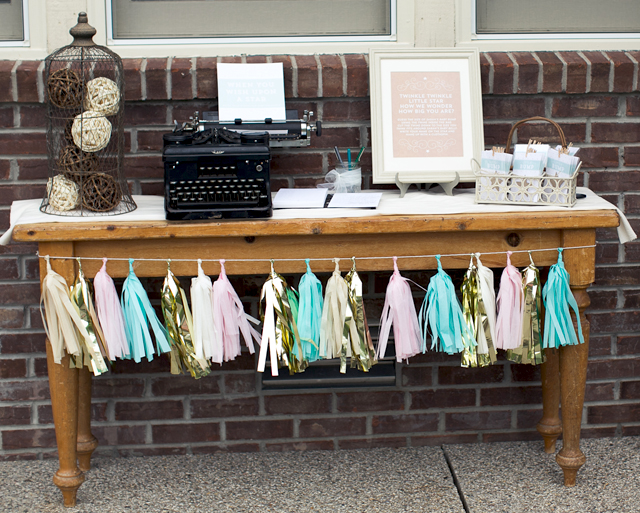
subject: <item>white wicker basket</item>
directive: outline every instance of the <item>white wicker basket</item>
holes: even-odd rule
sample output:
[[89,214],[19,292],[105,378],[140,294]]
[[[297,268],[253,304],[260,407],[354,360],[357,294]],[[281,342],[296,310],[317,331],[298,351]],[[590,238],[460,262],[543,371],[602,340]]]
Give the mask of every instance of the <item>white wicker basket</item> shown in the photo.
[[[567,207],[572,207],[576,202],[576,186],[580,164],[571,177],[537,176],[521,176],[512,174],[504,175],[483,172],[478,162],[473,159],[472,163],[476,177],[476,191],[475,202],[491,204],[514,204],[553,205]],[[509,134],[505,151],[509,152],[514,131],[519,126],[530,121],[545,121],[551,123],[558,131],[562,147],[566,148],[566,139],[560,126],[552,120],[542,117],[532,117],[520,121],[514,124]]]
[[572,177],[559,177],[545,176],[525,177],[511,174],[505,175],[490,174],[476,171],[476,194],[475,199],[476,203],[515,204],[552,205],[571,207],[576,204],[576,188],[578,169]]

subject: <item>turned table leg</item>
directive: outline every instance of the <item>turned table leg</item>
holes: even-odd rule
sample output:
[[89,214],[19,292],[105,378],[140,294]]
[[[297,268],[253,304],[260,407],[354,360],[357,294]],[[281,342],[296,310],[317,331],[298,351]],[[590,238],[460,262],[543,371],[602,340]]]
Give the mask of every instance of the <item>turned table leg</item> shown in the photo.
[[586,380],[588,357],[589,333],[589,323],[584,314],[584,310],[590,303],[586,288],[577,288],[571,287],[579,307],[584,340],[584,344],[567,346],[560,348],[561,399],[562,403],[563,446],[555,459],[564,471],[564,486],[575,486],[577,471],[586,463],[586,458],[580,449],[580,435]]
[[[51,343],[47,340],[46,346],[48,374],[59,461],[59,469],[53,476],[54,484],[59,487],[62,492],[65,506],[70,507],[76,505],[76,497],[78,489],[85,479],[83,472],[79,469],[77,459],[79,383],[79,369],[70,367],[70,357],[67,353],[62,359],[60,364],[55,364]],[[39,247],[39,255],[62,256],[70,256],[74,254],[73,244],[68,242],[40,242]],[[58,260],[54,259],[51,263],[52,269],[63,277],[68,284],[73,283],[76,272],[74,260],[62,259]],[[41,284],[48,271],[44,259],[40,259],[40,278]]]
[[76,450],[78,407],[78,370],[70,368],[69,363],[70,358],[67,354],[58,365],[54,362],[51,345],[48,340],[46,344],[49,382],[59,461],[59,468],[53,476],[53,482],[62,491],[65,507],[75,506],[77,490],[84,480],[84,475],[78,467]]
[[[586,289],[595,279],[595,229],[584,230],[567,230],[563,232],[563,246],[568,247],[581,247],[580,249],[566,250],[564,256],[565,267],[570,277],[570,286],[577,303],[584,340],[583,344],[564,346],[559,349],[560,387],[562,410],[563,446],[556,456],[556,460],[563,470],[565,487],[575,486],[577,473],[587,460],[580,448],[580,438],[582,414],[585,392],[589,344],[589,324],[584,313],[590,302]],[[577,319],[574,318],[574,325],[577,332]]]
[[559,355],[559,351],[555,349],[546,349],[545,352],[546,361],[541,367],[542,394],[543,404],[543,415],[537,426],[538,431],[544,439],[545,452],[549,454],[555,453],[557,440],[562,431],[562,426],[559,416],[560,394]]
[[88,367],[83,367],[79,372],[78,412],[77,452],[79,467],[81,471],[88,471],[91,467],[91,455],[98,445],[98,441],[91,432],[91,385],[92,375]]

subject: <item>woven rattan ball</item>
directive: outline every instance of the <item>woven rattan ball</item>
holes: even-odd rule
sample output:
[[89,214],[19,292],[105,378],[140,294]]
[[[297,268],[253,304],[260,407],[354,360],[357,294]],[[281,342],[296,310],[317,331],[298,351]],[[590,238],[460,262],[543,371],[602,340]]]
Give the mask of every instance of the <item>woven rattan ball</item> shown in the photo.
[[122,195],[117,181],[110,175],[103,173],[96,173],[87,177],[83,183],[82,200],[83,207],[96,212],[106,212],[112,210],[120,203]]
[[95,154],[84,152],[74,146],[66,146],[61,152],[58,161],[58,169],[68,178],[77,182],[84,176],[97,172],[99,164],[98,159]]
[[61,108],[70,108],[79,107],[82,103],[82,81],[78,74],[72,70],[67,68],[62,68],[51,73],[48,78],[47,83],[49,99],[52,104]]
[[94,111],[88,110],[76,116],[72,128],[72,134],[73,140],[77,147],[86,152],[96,152],[106,147],[110,139],[112,127],[111,123],[102,115]]
[[77,184],[62,175],[57,175],[47,181],[47,191],[49,203],[53,208],[59,211],[67,211],[75,209],[79,204],[79,188]]
[[86,83],[84,105],[84,109],[94,111],[106,116],[115,114],[118,112],[120,100],[120,92],[116,83],[105,77],[98,77]]
[[74,112],[73,117],[67,120],[64,131],[64,140],[68,143],[72,145],[74,144],[74,142],[72,134],[72,130],[73,124],[75,120],[75,116],[78,114]]

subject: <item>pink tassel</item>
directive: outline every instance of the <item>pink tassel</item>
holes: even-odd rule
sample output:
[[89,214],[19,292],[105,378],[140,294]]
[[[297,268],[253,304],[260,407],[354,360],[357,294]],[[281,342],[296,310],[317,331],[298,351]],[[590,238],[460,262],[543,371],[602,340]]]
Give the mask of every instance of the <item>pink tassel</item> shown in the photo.
[[496,347],[500,349],[516,349],[521,345],[524,302],[524,295],[522,283],[522,276],[515,266],[512,265],[510,259],[512,252],[507,252],[507,264],[502,273],[497,301],[498,313],[497,318],[496,341]]
[[95,299],[95,305],[99,321],[103,332],[107,347],[109,360],[113,361],[117,358],[129,358],[130,354],[125,332],[124,319],[120,301],[113,280],[108,274],[106,268],[107,258],[103,258],[103,265],[94,278],[93,283]]
[[403,278],[400,274],[397,265],[397,257],[393,257],[394,265],[394,271],[390,279],[386,292],[385,301],[382,314],[378,347],[378,359],[383,358],[385,353],[391,326],[393,323],[396,354],[396,360],[400,362],[418,354],[423,344],[421,333],[411,289],[407,279]]
[[261,335],[249,324],[249,320],[258,325],[258,321],[245,313],[243,305],[228,279],[225,271],[224,260],[220,260],[221,270],[219,277],[213,285],[213,311],[214,323],[222,340],[224,361],[233,360],[241,354],[240,337],[240,332],[251,354],[255,353],[253,339],[260,343]]

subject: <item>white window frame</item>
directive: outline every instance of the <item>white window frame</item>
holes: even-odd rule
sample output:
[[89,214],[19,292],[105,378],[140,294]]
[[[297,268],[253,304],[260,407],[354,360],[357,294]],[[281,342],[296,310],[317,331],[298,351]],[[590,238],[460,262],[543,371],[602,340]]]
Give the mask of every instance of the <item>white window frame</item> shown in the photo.
[[481,51],[538,51],[581,50],[585,51],[596,50],[626,50],[640,48],[640,34],[634,33],[597,34],[593,33],[549,34],[476,34],[476,0],[455,0],[456,20],[456,46],[477,48]]
[[[408,48],[414,45],[414,0],[392,0],[391,25],[391,35],[381,36],[336,36],[324,37],[320,40],[312,37],[246,38],[204,38],[182,39],[177,38],[157,39],[113,39],[112,34],[111,0],[87,0],[87,5],[90,23],[95,26],[104,27],[93,40],[112,48],[122,57],[165,57],[169,56],[180,57],[247,55],[292,55],[323,53],[367,53],[371,47],[403,47]],[[103,19],[97,19],[101,15],[101,7]]]
[[27,48],[31,46],[30,40],[29,21],[29,0],[22,0],[23,26],[23,40],[0,40],[0,48],[9,47],[27,47]]
[[23,0],[24,32],[24,40],[20,41],[4,41],[0,42],[0,59],[5,60],[38,60],[42,59],[48,55],[47,46],[47,0]]

